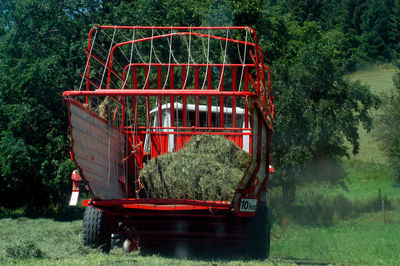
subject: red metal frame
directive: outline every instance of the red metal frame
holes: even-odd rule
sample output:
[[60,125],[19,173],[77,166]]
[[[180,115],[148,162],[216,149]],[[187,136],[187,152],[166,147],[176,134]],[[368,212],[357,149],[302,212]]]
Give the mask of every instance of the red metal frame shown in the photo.
[[[257,156],[253,158],[255,166],[248,174],[252,177],[245,182],[244,176],[235,194],[240,195],[239,200],[243,198],[259,198],[266,189],[269,171],[266,166],[265,178],[261,184],[256,184],[258,179],[257,174],[262,163],[269,165],[269,149],[271,141],[274,107],[271,89],[271,74],[269,68],[264,65],[263,53],[259,47],[255,31],[248,27],[158,27],[136,26],[100,26],[90,30],[88,38],[87,59],[87,67],[84,74],[80,74],[86,82],[85,90],[65,91],[63,95],[69,105],[73,104],[84,110],[103,122],[108,123],[104,118],[84,107],[82,100],[87,104],[90,97],[110,96],[118,106],[114,109],[113,122],[120,109],[121,123],[115,127],[126,135],[127,143],[126,154],[133,153],[132,146],[138,146],[134,156],[126,156],[127,168],[135,169],[133,174],[138,175],[138,167],[142,167],[146,156],[154,157],[167,152],[165,142],[169,135],[174,135],[175,150],[179,150],[192,135],[209,134],[222,135],[242,146],[244,136],[250,136],[250,152],[257,152]],[[243,45],[249,49],[251,62],[235,63],[157,63],[130,62],[118,68],[114,67],[115,51],[124,46],[172,37],[191,36]],[[234,212],[238,216],[247,217],[254,216],[254,213],[239,213],[237,199],[230,202],[169,199],[144,199],[134,198],[133,192],[129,192],[126,199],[114,199],[110,200],[92,199],[83,202],[84,206],[92,206],[103,209],[118,222],[134,216],[165,217],[173,216],[186,217],[200,217],[211,219],[231,217]],[[99,30],[149,30],[168,30],[172,32],[133,40],[117,42],[112,46],[108,61],[92,52],[92,42]],[[249,31],[252,35],[252,41],[245,41],[197,32],[204,30],[210,31],[221,30],[234,30]],[[93,61],[107,69],[105,88],[91,78]],[[148,154],[144,151],[144,137],[150,131],[162,145]],[[144,127],[137,125],[137,104],[140,97],[144,97],[146,122]],[[150,104],[152,96],[157,98],[158,119],[159,123],[156,127],[150,124]],[[207,100],[207,126],[200,126],[200,96]],[[135,116],[135,127],[125,125],[128,97],[132,98],[132,112]],[[232,118],[232,126],[225,127],[225,98],[231,98]],[[194,97],[194,125],[189,125],[187,114],[187,104],[189,97]],[[170,126],[162,124],[162,103],[169,103],[170,113]],[[174,125],[177,120],[175,104],[180,96],[182,103],[182,125]],[[251,111],[261,118],[250,122],[257,123],[258,131],[253,143],[254,136],[249,125]],[[237,115],[236,107],[244,103],[244,127],[236,122]],[[218,124],[213,125],[212,101],[219,102]],[[138,85],[138,71],[144,74],[145,83],[142,90]],[[230,89],[224,86],[226,73],[232,73]],[[118,78],[124,86],[112,88],[112,77]],[[205,71],[206,87],[201,89],[200,71]],[[163,88],[163,72],[169,76],[168,88]],[[186,84],[190,69],[194,69],[192,84]],[[218,74],[219,87],[213,87],[213,77]],[[150,80],[150,69],[155,69],[155,82]],[[267,125],[268,131],[267,135],[262,135],[263,125]],[[266,142],[267,151],[261,151],[262,142]],[[243,90],[237,86],[239,79],[243,82]],[[261,162],[262,153],[266,155],[265,162]],[[150,224],[155,222],[150,218],[144,221]],[[146,234],[138,229],[136,235]],[[255,186],[262,187],[255,194]],[[77,165],[84,180],[85,175]],[[133,227],[139,226],[134,222],[130,221]],[[72,147],[72,159],[75,152]],[[116,226],[114,222],[113,230],[117,230]]]

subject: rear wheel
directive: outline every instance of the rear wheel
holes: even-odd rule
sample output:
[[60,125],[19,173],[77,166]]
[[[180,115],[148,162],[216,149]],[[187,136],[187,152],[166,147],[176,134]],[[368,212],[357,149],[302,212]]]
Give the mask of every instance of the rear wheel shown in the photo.
[[110,249],[111,245],[111,235],[108,226],[105,214],[103,210],[99,210],[93,207],[89,206],[85,210],[83,222],[83,245],[92,247],[93,248],[100,248],[104,252],[108,253]]
[[259,204],[258,209],[255,216],[251,218],[246,226],[246,234],[247,232],[246,245],[247,257],[251,259],[268,259],[270,252],[270,217],[269,210],[267,206],[263,204]]

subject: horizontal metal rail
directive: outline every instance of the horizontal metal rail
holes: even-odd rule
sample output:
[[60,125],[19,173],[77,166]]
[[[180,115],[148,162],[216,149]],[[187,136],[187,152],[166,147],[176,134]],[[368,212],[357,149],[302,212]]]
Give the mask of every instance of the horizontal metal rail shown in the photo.
[[119,89],[99,89],[101,90],[87,91],[65,91],[63,94],[64,97],[71,96],[212,96],[235,97],[258,98],[258,95],[256,93],[243,91],[230,91],[208,90],[194,90],[188,89],[184,90],[180,89],[166,89],[162,90],[158,89],[131,89],[127,90]]
[[184,206],[182,205],[191,206],[202,206],[218,208],[225,209],[229,209],[232,203],[228,201],[213,201],[191,200],[165,199],[121,199],[119,200],[85,200],[81,203],[85,206],[99,206],[97,207],[104,206],[102,207],[111,206],[116,206],[121,205],[127,206],[130,204],[134,204],[159,205],[167,205],[174,209],[174,206]]

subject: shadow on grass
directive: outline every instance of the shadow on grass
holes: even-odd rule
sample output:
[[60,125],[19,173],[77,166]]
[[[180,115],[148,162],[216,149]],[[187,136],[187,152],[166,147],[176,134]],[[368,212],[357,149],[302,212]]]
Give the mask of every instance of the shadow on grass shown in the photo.
[[246,256],[243,250],[243,245],[241,248],[234,246],[229,245],[229,243],[212,243],[206,244],[200,240],[196,245],[186,243],[182,242],[172,243],[162,246],[164,247],[159,246],[145,249],[140,251],[141,256],[151,256],[156,255],[161,256],[166,258],[177,259],[186,259],[212,262],[218,260],[230,261],[237,260],[245,261],[254,260]]
[[298,265],[334,265],[334,263],[330,262],[323,261],[310,259],[300,259],[292,257],[286,257],[282,258],[279,258],[278,264],[280,263],[284,264],[288,263]]
[[83,207],[72,207],[50,208],[40,208],[30,205],[17,208],[10,208],[0,207],[0,218],[9,218],[16,219],[22,217],[31,218],[35,219],[36,218],[48,218],[53,219],[57,221],[68,221],[79,220],[83,219],[84,209]]
[[287,206],[281,199],[280,195],[276,195],[276,197],[271,197],[270,201],[274,222],[278,224],[284,223],[288,216],[293,221],[300,225],[319,226],[330,226],[336,224],[341,221],[359,217],[360,216],[365,213],[381,211],[384,205],[385,210],[392,210],[393,208],[392,202],[388,200],[386,196],[381,197],[380,195],[367,201],[351,201],[341,194],[328,198],[320,194],[316,194],[312,197],[302,201],[302,204],[295,203],[291,206]]

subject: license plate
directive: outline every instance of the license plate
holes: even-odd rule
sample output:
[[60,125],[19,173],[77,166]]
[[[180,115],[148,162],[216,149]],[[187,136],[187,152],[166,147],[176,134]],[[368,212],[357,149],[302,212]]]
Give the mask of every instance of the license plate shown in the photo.
[[242,199],[241,202],[240,207],[240,211],[243,212],[254,212],[256,211],[257,203],[257,199]]

